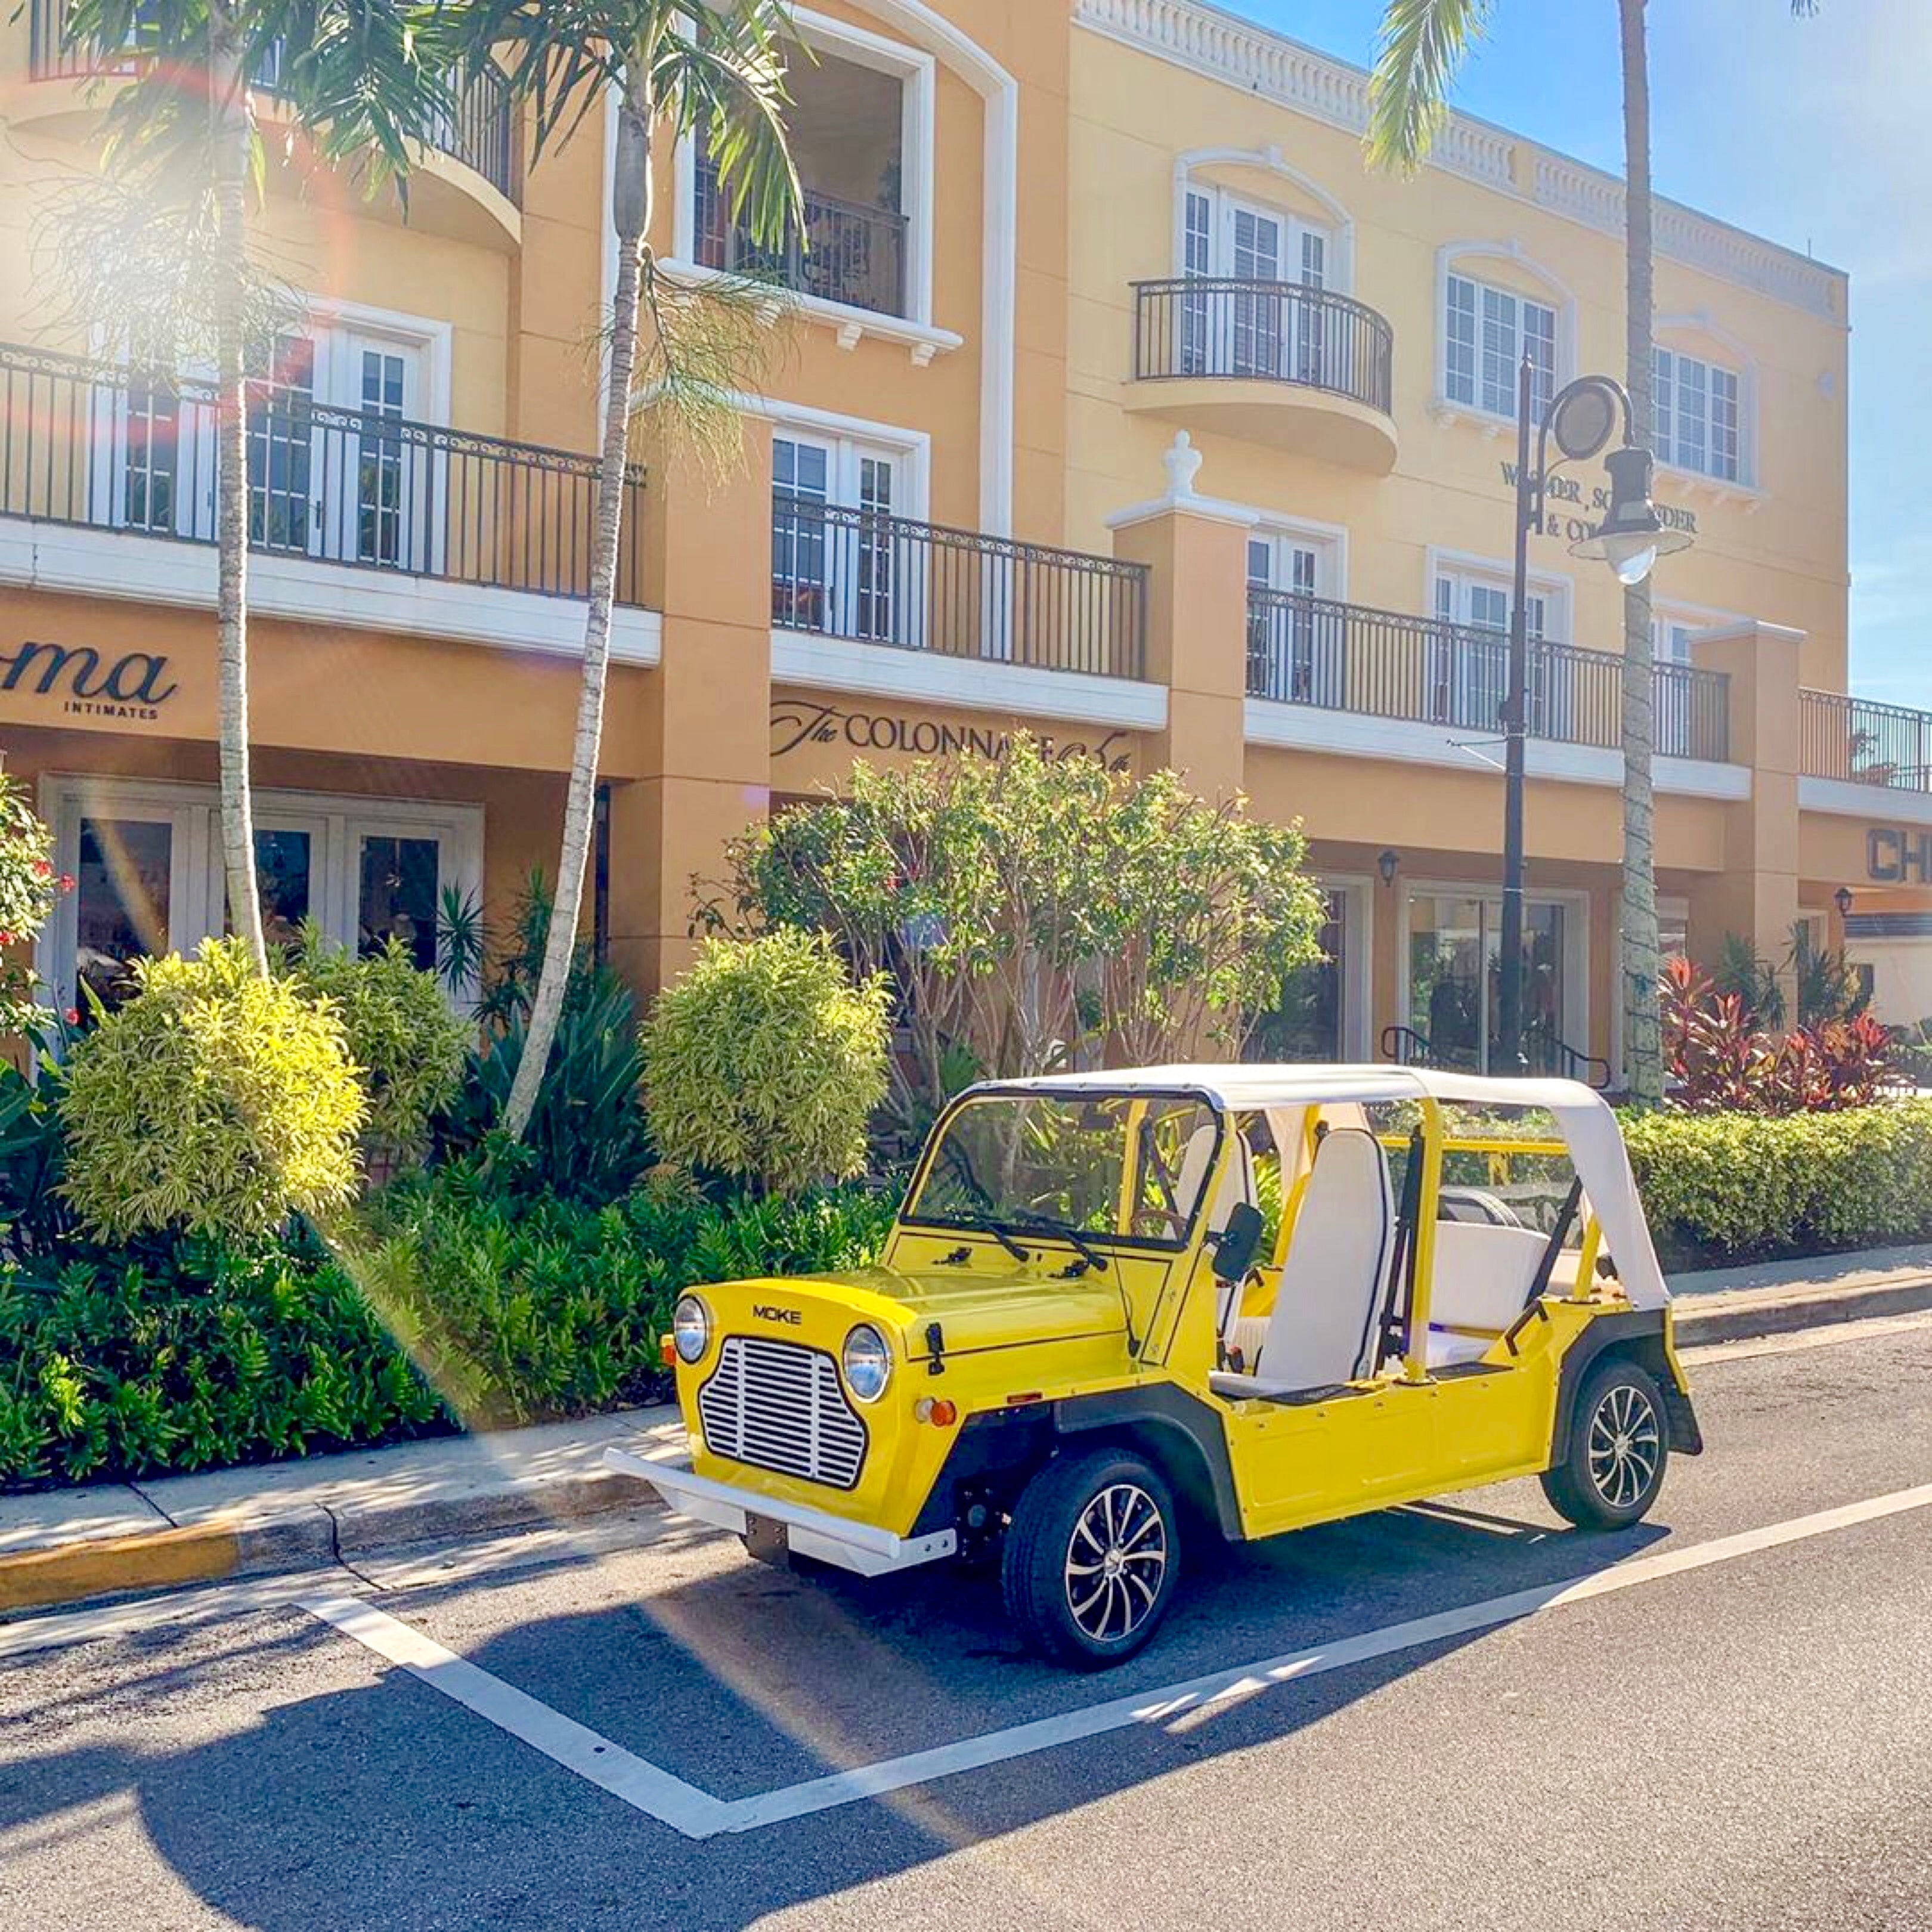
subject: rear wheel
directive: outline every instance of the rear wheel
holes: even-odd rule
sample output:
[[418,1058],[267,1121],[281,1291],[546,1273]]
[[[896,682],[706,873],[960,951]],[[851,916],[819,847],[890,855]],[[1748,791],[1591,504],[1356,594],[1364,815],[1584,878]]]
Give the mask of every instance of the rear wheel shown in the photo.
[[1149,1640],[1166,1610],[1174,1587],[1180,1556],[1177,1514],[1172,1490],[1160,1471],[1143,1457],[1130,1450],[1103,1449],[1084,1456],[1055,1459],[1038,1473],[1022,1495],[1008,1531],[1002,1558],[1003,1594],[1008,1614],[1030,1646],[1053,1660],[1084,1669],[1103,1668],[1132,1656]]
[[1546,1498],[1560,1514],[1580,1528],[1607,1530],[1625,1527],[1641,1520],[1650,1510],[1662,1485],[1670,1454],[1668,1418],[1658,1384],[1648,1372],[1634,1362],[1619,1359],[1605,1364],[1587,1376],[1576,1407],[1564,1456],[1540,1478]]

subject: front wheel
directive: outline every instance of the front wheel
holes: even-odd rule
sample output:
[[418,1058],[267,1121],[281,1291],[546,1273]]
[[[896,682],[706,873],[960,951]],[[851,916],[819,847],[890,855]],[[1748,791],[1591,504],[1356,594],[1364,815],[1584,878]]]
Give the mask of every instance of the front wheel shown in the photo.
[[1135,1654],[1153,1635],[1172,1596],[1180,1559],[1177,1515],[1172,1491],[1158,1468],[1132,1451],[1106,1448],[1082,1456],[1056,1458],[1036,1475],[1021,1496],[1007,1532],[1002,1559],[1002,1592],[1009,1616],[1030,1646],[1053,1660],[1082,1669],[1105,1668]]
[[1624,1528],[1641,1520],[1650,1510],[1662,1485],[1670,1452],[1668,1419],[1657,1382],[1647,1371],[1634,1362],[1616,1359],[1588,1376],[1576,1404],[1564,1456],[1540,1478],[1546,1498],[1558,1512],[1578,1527],[1603,1530]]

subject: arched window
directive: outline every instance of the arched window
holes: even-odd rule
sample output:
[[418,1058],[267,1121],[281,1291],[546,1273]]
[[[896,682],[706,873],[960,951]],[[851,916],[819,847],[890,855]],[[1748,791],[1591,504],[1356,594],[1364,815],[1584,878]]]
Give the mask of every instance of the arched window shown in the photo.
[[1538,421],[1556,390],[1574,374],[1574,301],[1565,284],[1510,242],[1451,243],[1437,252],[1437,403],[1439,408],[1513,423],[1516,417],[1519,362],[1526,353],[1532,361],[1534,418]]

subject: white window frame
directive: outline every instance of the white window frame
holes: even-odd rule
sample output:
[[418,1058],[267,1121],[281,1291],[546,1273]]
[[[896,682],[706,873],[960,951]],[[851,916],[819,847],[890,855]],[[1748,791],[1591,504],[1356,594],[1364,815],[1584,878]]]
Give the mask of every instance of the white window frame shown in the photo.
[[[1666,397],[1658,371],[1653,368],[1654,439],[1658,467],[1724,488],[1754,488],[1756,467],[1756,383],[1751,367],[1678,346],[1674,341],[1658,340],[1653,346],[1654,363],[1669,358],[1671,393]],[[1712,468],[1714,374],[1727,376],[1735,386],[1737,444],[1736,471],[1728,475]],[[1676,428],[1682,416],[1682,368],[1686,363],[1703,372],[1703,462],[1685,461],[1681,458]]]
[[[1466,418],[1493,435],[1515,424],[1514,395],[1508,410],[1501,413],[1484,407],[1480,400],[1480,311],[1478,307],[1475,400],[1452,399],[1448,386],[1448,285],[1452,275],[1521,302],[1526,298],[1554,312],[1554,367],[1550,376],[1552,394],[1572,377],[1576,368],[1576,302],[1566,283],[1530,256],[1519,241],[1471,241],[1448,243],[1436,250],[1432,332],[1435,365],[1432,410],[1438,416]],[[1506,263],[1539,285],[1542,292],[1528,295],[1505,280],[1498,280],[1485,263]],[[1516,340],[1520,355],[1522,332],[1519,323]]]
[[1374,950],[1375,881],[1367,875],[1320,871],[1315,876],[1319,890],[1340,896],[1343,902],[1344,954],[1340,976],[1340,1046],[1343,1060],[1366,1063],[1375,1058],[1372,1046]]
[[1236,167],[1272,174],[1286,182],[1322,211],[1321,219],[1310,219],[1288,208],[1244,196],[1234,197],[1251,208],[1275,218],[1300,221],[1304,227],[1324,236],[1327,244],[1323,286],[1346,296],[1354,294],[1354,223],[1346,207],[1319,184],[1286,162],[1280,148],[1244,148],[1219,147],[1191,150],[1177,157],[1174,168],[1172,252],[1174,276],[1181,278],[1187,273],[1186,254],[1186,200],[1190,192],[1216,198],[1233,193],[1196,177],[1204,170]]
[[[1469,590],[1478,587],[1502,595],[1506,622],[1495,634],[1506,643],[1513,615],[1514,577],[1512,567],[1496,560],[1432,548],[1426,553],[1424,608],[1432,622],[1448,622],[1463,628],[1489,630],[1493,627],[1475,625],[1466,612]],[[1567,645],[1570,640],[1574,586],[1568,577],[1532,571],[1526,579],[1528,592],[1544,602],[1544,626],[1531,642]],[[1529,698],[1532,706],[1540,700],[1559,707],[1574,705],[1568,660],[1560,656],[1552,662],[1558,668],[1550,688],[1540,694],[1532,663]],[[1479,702],[1468,715],[1457,718],[1452,700],[1452,715],[1442,722],[1462,729],[1489,730],[1486,708]],[[1440,607],[1438,585],[1444,582],[1451,588],[1452,610],[1445,619]],[[1483,695],[1480,684],[1458,683],[1459,671],[1451,664],[1451,687]],[[1496,667],[1502,684],[1507,683],[1506,665],[1500,659]],[[1494,729],[1501,735],[1499,718]]]
[[[483,891],[484,807],[260,788],[254,797],[258,830],[302,830],[320,839],[311,849],[311,914],[329,938],[353,950],[358,943],[360,840],[364,836],[434,838],[439,842],[438,900],[446,886],[480,900]],[[169,947],[190,954],[204,938],[220,934],[225,920],[226,883],[220,855],[218,788],[213,785],[52,772],[40,780],[38,809],[54,832],[56,869],[76,872],[80,821],[86,818],[168,822],[171,829]],[[62,1010],[75,1004],[78,908],[74,894],[62,899],[38,944],[35,969],[48,1002]],[[476,991],[467,985],[453,995],[460,1003]]]
[[[1326,616],[1276,611],[1271,627],[1276,634],[1261,641],[1264,652],[1275,653],[1277,668],[1286,670],[1290,688],[1261,693],[1290,702],[1314,702],[1340,709],[1346,701],[1347,672],[1346,625]],[[1312,555],[1314,574],[1311,596],[1323,602],[1342,603],[1346,598],[1347,532],[1345,526],[1260,513],[1244,544],[1244,573],[1248,588],[1256,587],[1249,554],[1255,545],[1265,545],[1270,552],[1270,590],[1293,590],[1293,585],[1283,581],[1281,566],[1288,552],[1298,550]],[[1248,649],[1255,653],[1258,640],[1251,626]]]
[[[874,332],[882,320],[932,332],[934,254],[936,62],[931,53],[828,15],[799,8],[790,16],[799,38],[815,52],[890,74],[902,84],[901,212],[907,220],[906,316],[890,317],[809,295],[794,296],[790,301],[802,311]],[[710,272],[697,265],[695,135],[688,132],[677,142],[674,162],[673,261],[668,265],[682,274],[703,276]],[[957,346],[958,338],[950,336],[936,347]]]

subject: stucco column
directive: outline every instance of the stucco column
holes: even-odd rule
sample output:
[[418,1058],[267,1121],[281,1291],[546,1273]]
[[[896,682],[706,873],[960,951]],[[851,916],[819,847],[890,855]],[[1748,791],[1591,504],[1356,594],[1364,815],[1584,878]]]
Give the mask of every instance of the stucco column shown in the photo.
[[662,658],[644,694],[645,778],[613,787],[610,802],[610,952],[612,964],[644,992],[651,992],[688,966],[696,948],[689,935],[694,878],[718,878],[726,842],[764,813],[769,802],[771,435],[768,422],[744,418],[742,462],[721,479],[684,460],[653,460],[645,497],[644,580],[646,606],[662,613]]
[[1729,676],[1730,760],[1752,770],[1751,796],[1730,806],[1726,818],[1724,871],[1699,882],[1690,896],[1689,943],[1694,959],[1708,970],[1718,964],[1727,933],[1748,938],[1758,955],[1782,970],[1798,911],[1798,848],[1799,656],[1805,634],[1784,626],[1748,622],[1700,634],[1692,642],[1696,666]]
[[1108,519],[1118,558],[1145,565],[1150,571],[1147,677],[1168,688],[1167,727],[1151,740],[1152,764],[1174,767],[1204,797],[1220,797],[1239,789],[1243,784],[1247,637],[1246,542],[1258,518],[1253,512],[1199,495],[1193,487],[1202,460],[1183,431],[1164,457],[1169,487],[1163,496],[1119,512]]

